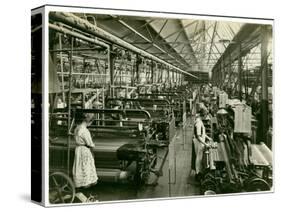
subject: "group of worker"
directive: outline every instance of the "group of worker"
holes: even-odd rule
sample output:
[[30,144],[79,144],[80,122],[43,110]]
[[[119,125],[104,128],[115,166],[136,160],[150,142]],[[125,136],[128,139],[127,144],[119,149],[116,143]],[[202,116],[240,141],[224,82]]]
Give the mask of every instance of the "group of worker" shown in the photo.
[[[83,189],[91,187],[97,184],[98,178],[95,166],[94,154],[91,150],[96,147],[92,139],[90,131],[86,128],[92,123],[94,117],[93,114],[89,114],[85,113],[81,123],[75,128],[74,134],[76,145],[74,162],[73,167],[73,177],[75,185],[78,189]],[[209,147],[209,143],[207,142],[213,139],[207,136],[205,127],[202,120],[208,115],[208,109],[204,103],[199,103],[199,109],[195,110],[194,130],[193,143],[194,150],[195,156],[194,164],[192,166],[195,170],[196,175],[195,176],[196,180],[200,180],[202,173],[202,160],[204,152],[204,149]],[[193,102],[197,97],[199,92],[195,91],[193,97]],[[194,107],[189,109],[194,111]]]

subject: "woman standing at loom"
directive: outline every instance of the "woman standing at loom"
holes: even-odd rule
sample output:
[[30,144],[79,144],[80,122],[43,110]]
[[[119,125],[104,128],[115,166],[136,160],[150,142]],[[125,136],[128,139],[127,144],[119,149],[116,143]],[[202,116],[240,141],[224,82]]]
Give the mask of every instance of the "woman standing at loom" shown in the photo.
[[196,117],[194,125],[194,133],[192,147],[192,169],[196,171],[195,179],[199,181],[200,181],[202,174],[202,163],[204,151],[204,149],[210,147],[209,143],[206,142],[206,140],[213,141],[210,137],[206,135],[206,132],[205,127],[202,120],[206,117],[207,113],[208,113],[206,108],[205,107],[201,107],[199,114],[196,115]]
[[88,114],[83,114],[83,118],[82,123],[77,126],[74,132],[75,139],[76,145],[75,151],[75,155],[73,167],[73,177],[76,188],[88,188],[96,184],[98,179],[96,170],[94,157],[90,149],[95,147],[95,145],[92,140],[92,138],[90,132],[87,128],[92,122],[93,116],[93,114],[90,114],[86,113]]

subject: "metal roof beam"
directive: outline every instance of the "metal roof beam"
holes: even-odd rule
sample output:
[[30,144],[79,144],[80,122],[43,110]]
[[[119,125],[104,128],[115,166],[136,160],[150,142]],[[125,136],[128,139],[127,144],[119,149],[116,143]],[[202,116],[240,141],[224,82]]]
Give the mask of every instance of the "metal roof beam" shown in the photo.
[[240,29],[233,39],[231,40],[234,42],[227,46],[224,52],[213,68],[214,71],[217,67],[219,67],[223,60],[222,58],[227,58],[231,53],[231,62],[237,60],[239,53],[238,55],[239,44],[240,46],[242,42],[243,43],[242,48],[242,56],[246,55],[251,49],[260,43],[260,38],[259,40],[260,33],[259,31],[260,25],[254,24],[244,24]]
[[[154,21],[155,20],[151,20],[149,21],[148,21],[144,24],[141,26],[137,28],[137,30],[142,28],[146,26],[150,23]],[[131,32],[129,32],[129,33],[121,37],[121,39],[124,39],[129,36],[135,33]]]
[[208,60],[207,64],[209,64],[210,57],[211,53],[210,55],[213,45],[213,43],[215,35],[217,24],[217,22],[215,22],[215,23],[212,35],[210,48],[209,51],[208,58],[207,62]]
[[[198,62],[197,58],[194,53],[194,49],[192,47],[190,43],[189,38],[185,30],[184,29],[184,34],[188,43],[188,45],[187,43],[189,50],[190,48],[190,53],[191,53],[194,60],[194,63],[197,64],[198,64]],[[185,29],[183,24],[182,21],[179,21],[181,26]]]
[[[182,33],[186,27],[187,27],[197,22],[195,21],[184,26],[182,26],[181,22],[177,20],[169,20],[167,24],[166,30],[164,31],[161,30],[162,33],[160,35],[160,32],[158,37],[167,42],[164,44],[167,44],[176,52],[178,56],[188,64],[189,64],[189,60],[188,62],[180,53],[181,52],[183,47],[180,47],[181,43],[180,45],[174,45],[178,43],[173,43],[175,42],[184,42],[188,45],[190,46],[190,54],[192,54],[192,48],[189,43],[189,40],[187,40],[185,35]],[[150,26],[156,31],[154,32],[158,32],[161,27],[156,24],[150,24]],[[195,56],[194,59],[193,64],[198,62]],[[170,31],[173,31],[171,34]],[[158,44],[158,39],[157,42]]]
[[[162,52],[166,53],[169,56],[175,59],[176,61],[184,66],[186,66],[190,64],[186,64],[182,62],[165,50],[158,45],[154,43],[154,41],[149,39],[146,37],[141,33],[136,30],[128,24],[122,20],[121,20],[117,18],[117,21],[125,27],[127,28],[134,33],[146,41],[146,42],[151,43],[152,46],[156,48]],[[151,47],[144,49],[146,51]],[[151,38],[153,37],[151,35],[150,32],[149,33]],[[113,16],[111,17],[115,18],[117,17]]]
[[90,23],[90,22],[79,17],[71,13],[63,12],[50,12],[49,15],[50,19],[53,20],[64,23],[65,24],[76,29],[83,31],[100,38],[101,39],[111,43],[116,44],[124,48],[143,56],[165,65],[184,74],[190,75],[191,76],[197,78],[197,77],[187,72],[182,69],[171,64],[141,49],[127,42],[126,42],[120,38],[109,33],[103,30],[95,25]]

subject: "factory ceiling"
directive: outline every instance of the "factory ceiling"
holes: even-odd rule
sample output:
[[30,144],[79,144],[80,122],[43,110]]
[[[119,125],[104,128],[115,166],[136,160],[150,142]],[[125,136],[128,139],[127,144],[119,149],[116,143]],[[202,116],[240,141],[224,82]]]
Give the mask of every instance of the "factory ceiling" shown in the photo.
[[[90,27],[87,32],[92,32],[90,28],[95,27],[113,35],[121,41],[127,43],[133,47],[154,56],[154,59],[159,59],[188,75],[193,76],[192,72],[204,72],[209,73],[209,76],[223,69],[230,69],[232,73],[238,72],[237,63],[239,55],[242,57],[242,69],[254,69],[261,66],[261,25],[239,22],[235,22],[225,21],[184,19],[149,17],[125,16],[79,13],[70,14],[64,13],[57,13],[50,16],[54,21],[64,21],[72,26],[77,26],[76,22],[83,28]],[[272,45],[268,45],[269,49],[268,62],[272,65]],[[268,24],[269,32],[269,42],[272,43],[272,27]]]
[[180,68],[189,72],[196,71],[210,72],[216,63],[220,58],[234,37],[245,24],[237,22],[215,21],[198,20],[186,19],[182,20],[178,19],[170,19],[141,17],[121,16],[109,15],[77,14],[81,17],[85,18],[99,27],[107,31],[129,43],[154,55]]

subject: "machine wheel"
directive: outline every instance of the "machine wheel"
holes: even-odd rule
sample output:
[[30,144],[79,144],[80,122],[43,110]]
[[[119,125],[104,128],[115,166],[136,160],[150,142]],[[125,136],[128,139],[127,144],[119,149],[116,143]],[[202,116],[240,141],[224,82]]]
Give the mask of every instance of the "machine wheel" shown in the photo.
[[149,164],[150,168],[154,168],[155,168],[155,167],[157,164],[157,155],[154,151],[152,155],[151,153],[149,156],[149,159],[148,159],[150,166]]
[[145,184],[147,182],[150,175],[150,161],[148,157],[143,163],[142,165],[140,174],[141,184]]
[[148,159],[145,160],[141,162],[138,162],[137,166],[137,168],[138,166],[137,171],[135,175],[135,182],[137,186],[139,186],[144,185],[147,181],[149,177],[150,174],[149,161]]
[[75,187],[73,182],[70,177],[65,174],[61,172],[55,172],[49,175],[49,200],[51,204],[66,203],[72,203],[75,197]]
[[201,191],[203,195],[205,192],[206,191],[211,191],[209,190],[216,192],[217,194],[217,185],[215,181],[211,179],[204,179],[201,183]]
[[270,190],[270,186],[264,179],[255,177],[256,178],[251,178],[245,183],[246,187],[246,191],[250,192],[259,191],[266,191]]

